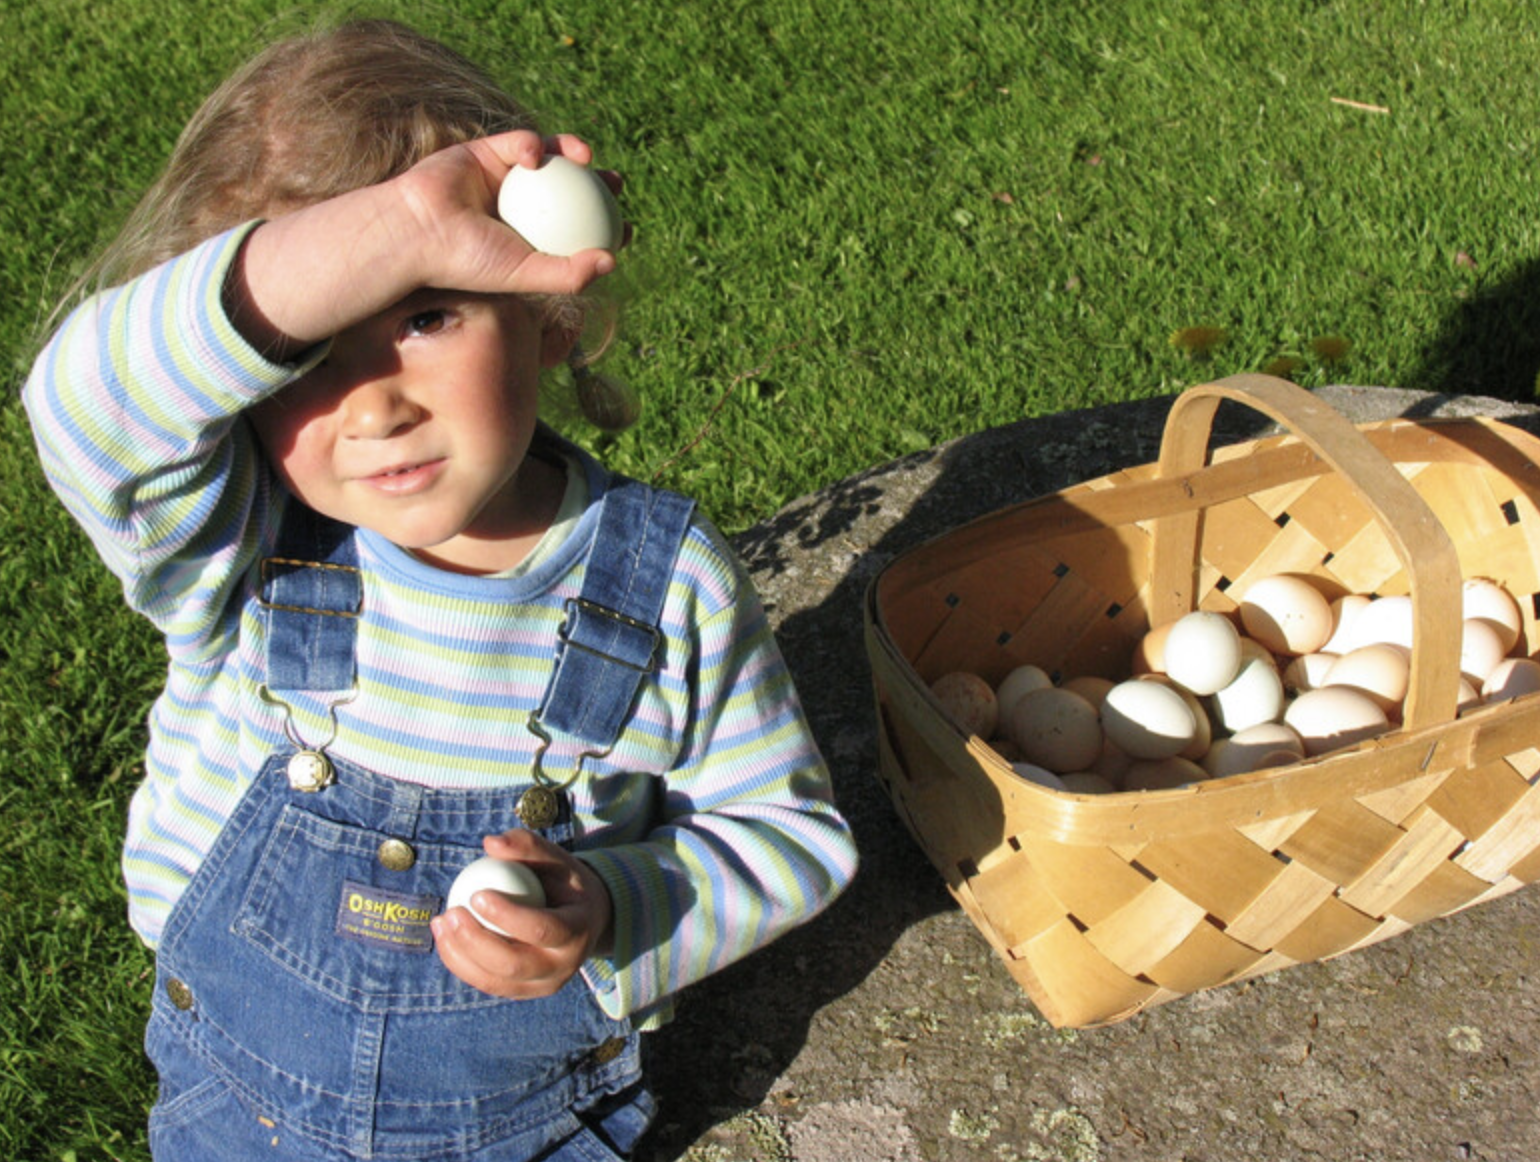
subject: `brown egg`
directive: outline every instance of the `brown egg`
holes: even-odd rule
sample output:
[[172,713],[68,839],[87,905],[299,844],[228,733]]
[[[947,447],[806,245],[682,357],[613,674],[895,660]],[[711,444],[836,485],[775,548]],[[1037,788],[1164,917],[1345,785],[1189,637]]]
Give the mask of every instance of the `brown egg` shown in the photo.
[[1022,750],[1025,760],[1058,773],[1085,770],[1096,760],[1102,750],[1103,735],[1095,706],[1078,694],[1062,688],[1050,687],[1030,692],[1019,698],[1009,712],[1006,722],[1006,731]]
[[1303,577],[1285,574],[1278,574],[1262,578],[1250,585],[1242,596],[1239,612],[1247,634],[1275,653],[1293,656],[1319,651],[1332,634],[1333,618],[1330,603],[1321,591]]
[[931,689],[949,718],[965,733],[986,739],[993,735],[998,724],[998,706],[993,688],[981,677],[973,673],[960,671],[942,675],[931,684]]
[[1165,668],[1164,654],[1166,642],[1175,622],[1171,622],[1149,631],[1140,641],[1135,649],[1131,664],[1131,673],[1136,676],[1147,673],[1164,672]]
[[1319,687],[1347,687],[1361,691],[1373,699],[1390,718],[1397,719],[1408,690],[1410,668],[1408,651],[1398,646],[1381,643],[1361,646],[1339,657],[1328,669]]
[[1030,692],[1052,686],[1052,679],[1042,668],[1030,663],[1016,667],[1008,673],[995,690],[1001,721],[1007,720],[1011,709],[1019,698]]
[[1463,619],[1478,619],[1492,623],[1502,637],[1504,655],[1513,650],[1522,632],[1522,618],[1517,603],[1502,585],[1490,579],[1476,578],[1465,581],[1462,591]]
[[1390,728],[1389,720],[1378,704],[1367,695],[1348,687],[1324,687],[1301,695],[1285,711],[1284,722],[1298,733],[1310,757],[1380,735]]

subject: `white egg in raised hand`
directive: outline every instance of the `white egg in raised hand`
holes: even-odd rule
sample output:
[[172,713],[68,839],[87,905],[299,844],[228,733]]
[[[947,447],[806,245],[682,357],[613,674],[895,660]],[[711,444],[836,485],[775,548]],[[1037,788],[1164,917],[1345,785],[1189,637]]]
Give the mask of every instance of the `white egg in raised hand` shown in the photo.
[[508,172],[499,190],[498,215],[539,252],[565,257],[589,249],[618,250],[623,240],[624,227],[619,205],[603,179],[595,172],[560,156],[548,156],[536,170],[517,165]]

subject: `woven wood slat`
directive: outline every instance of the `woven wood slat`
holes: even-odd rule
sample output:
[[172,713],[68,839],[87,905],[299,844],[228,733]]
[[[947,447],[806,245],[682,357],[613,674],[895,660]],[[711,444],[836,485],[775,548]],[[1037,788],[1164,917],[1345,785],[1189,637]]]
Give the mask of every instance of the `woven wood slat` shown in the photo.
[[[1131,468],[975,521],[894,559],[869,589],[866,632],[880,723],[880,774],[900,815],[968,914],[1045,1016],[1058,1026],[1107,1023],[1188,993],[1357,949],[1540,879],[1540,694],[1455,716],[1460,576],[1496,578],[1520,600],[1524,654],[1540,648],[1540,441],[1492,420],[1398,421],[1354,428],[1298,388],[1257,377],[1238,377],[1185,392],[1174,407],[1158,463]],[[929,694],[928,682],[951,669],[971,669],[993,682],[1027,661],[1060,676],[1127,677],[1135,644],[1153,626],[1195,607],[1230,612],[1249,581],[1276,571],[1310,574],[1330,593],[1412,594],[1418,624],[1408,722],[1385,737],[1293,765],[1168,791],[1092,796],[1050,791],[1019,779],[983,740],[962,737]],[[1221,398],[1244,401],[1281,422],[1287,432],[1207,453],[1208,428]]]

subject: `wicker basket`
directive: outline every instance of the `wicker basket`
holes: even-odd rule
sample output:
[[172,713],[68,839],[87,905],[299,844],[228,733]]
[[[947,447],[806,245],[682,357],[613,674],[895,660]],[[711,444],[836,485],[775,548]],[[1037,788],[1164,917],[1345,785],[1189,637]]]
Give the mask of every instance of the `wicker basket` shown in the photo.
[[[1047,1019],[1061,1027],[1111,1023],[1187,993],[1361,947],[1540,879],[1540,694],[1457,714],[1461,577],[1489,577],[1509,588],[1524,612],[1520,652],[1535,653],[1540,530],[1540,440],[1490,420],[1394,421],[1356,427],[1303,389],[1264,376],[1240,376],[1185,391],[1170,410],[1159,460],[983,517],[895,558],[867,592],[866,631],[880,722],[880,773],[900,814],[958,900]],[[1375,740],[1292,765],[1168,790],[1089,796],[1049,790],[1024,781],[982,739],[966,736],[944,716],[927,683],[949,670],[973,670],[993,682],[1028,661],[1060,676],[1128,677],[1133,646],[1147,631],[1195,608],[1230,611],[1251,580],[1273,573],[1311,574],[1333,593],[1412,594],[1415,626],[1411,687],[1401,727]],[[1289,434],[1208,451],[1214,411],[1228,397],[1276,419]]]

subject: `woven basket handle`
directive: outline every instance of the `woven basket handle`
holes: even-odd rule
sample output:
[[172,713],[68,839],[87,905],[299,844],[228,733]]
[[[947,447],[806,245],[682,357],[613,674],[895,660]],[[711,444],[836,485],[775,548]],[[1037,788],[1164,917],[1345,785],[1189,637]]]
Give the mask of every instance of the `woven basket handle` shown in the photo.
[[1177,398],[1167,417],[1158,468],[1162,478],[1181,478],[1200,506],[1157,518],[1153,529],[1150,624],[1161,625],[1193,610],[1197,577],[1199,520],[1203,505],[1203,475],[1215,412],[1224,398],[1240,402],[1280,423],[1351,484],[1381,525],[1410,580],[1414,627],[1410,682],[1402,720],[1409,731],[1447,722],[1455,718],[1460,674],[1462,577],[1458,557],[1447,531],[1410,483],[1350,421],[1306,391],[1289,382],[1258,374],[1244,374],[1190,388]]

